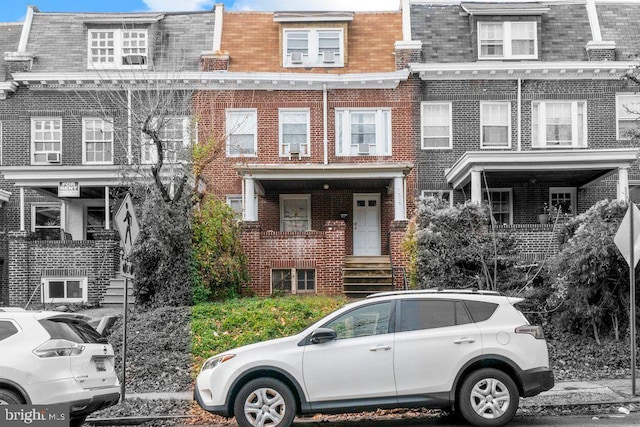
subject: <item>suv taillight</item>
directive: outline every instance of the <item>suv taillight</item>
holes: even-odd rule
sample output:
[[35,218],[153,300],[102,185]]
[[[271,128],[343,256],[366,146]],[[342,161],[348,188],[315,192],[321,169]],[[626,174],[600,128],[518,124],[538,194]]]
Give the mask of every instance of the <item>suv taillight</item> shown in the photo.
[[542,327],[538,326],[530,325],[525,325],[518,327],[515,329],[515,333],[518,334],[529,334],[533,336],[534,338],[539,339],[544,339],[544,335]]
[[34,350],[33,353],[37,356],[43,358],[80,355],[84,350],[85,346],[66,340],[59,339],[58,339],[48,341]]

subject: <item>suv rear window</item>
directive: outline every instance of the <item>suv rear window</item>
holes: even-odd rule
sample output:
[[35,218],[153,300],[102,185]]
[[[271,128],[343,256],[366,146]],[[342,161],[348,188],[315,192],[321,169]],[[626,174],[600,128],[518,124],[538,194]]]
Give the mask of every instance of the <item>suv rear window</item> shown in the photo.
[[403,332],[415,330],[431,329],[471,323],[467,312],[459,301],[447,300],[426,300],[412,299],[401,301],[400,328],[399,332]]
[[0,341],[1,341],[17,333],[18,331],[17,327],[11,322],[9,321],[0,321]]
[[47,319],[40,320],[40,322],[50,335],[52,339],[65,339],[72,342],[81,343],[100,343],[101,336],[95,329],[85,322],[80,320],[64,318],[49,318]]
[[490,318],[496,310],[499,304],[477,301],[468,300],[464,302],[468,310],[472,317],[474,322],[479,322],[484,321]]

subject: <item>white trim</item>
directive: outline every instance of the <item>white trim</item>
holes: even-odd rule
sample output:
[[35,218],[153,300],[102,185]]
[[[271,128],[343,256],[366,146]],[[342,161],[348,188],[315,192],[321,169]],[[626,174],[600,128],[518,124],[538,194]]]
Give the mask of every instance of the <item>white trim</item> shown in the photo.
[[[367,156],[391,156],[393,151],[392,142],[392,110],[389,108],[335,108],[335,156],[340,157]],[[375,144],[361,144],[364,145],[369,145],[369,151],[361,151],[359,145],[352,142],[351,123],[352,114],[361,114],[365,113],[374,113],[375,127]]]
[[447,194],[448,198],[449,206],[453,207],[454,204],[453,199],[453,190],[421,190],[421,195],[419,195],[423,198],[438,198],[443,200],[444,202],[445,198],[440,196]]
[[[513,211],[513,188],[485,188],[483,192],[482,192],[486,199],[483,198],[483,200],[489,201],[490,198],[493,205],[494,200],[489,197],[489,193],[509,193],[509,213],[508,211],[509,218],[508,225],[513,225],[513,216],[514,218]],[[491,211],[495,213],[492,205]],[[498,212],[502,214],[506,212]]]
[[296,179],[300,180],[331,179],[370,179],[374,178],[389,179],[407,176],[413,167],[413,163],[405,162],[367,162],[365,163],[334,163],[326,165],[319,163],[309,163],[301,164],[293,163],[271,164],[254,164],[240,163],[233,166],[240,176],[247,177],[257,180],[289,180]]
[[[64,302],[75,303],[88,301],[88,281],[87,277],[42,277],[42,303],[55,303]],[[66,292],[66,286],[68,281],[79,281],[82,293],[82,298],[49,298],[49,286],[50,282],[58,282],[60,281],[64,282],[65,288],[65,294]]]
[[410,0],[401,0],[402,24],[402,32],[403,36],[402,41],[405,42],[409,42],[412,40],[411,21],[410,4]]
[[[588,147],[587,100],[537,100],[531,102],[531,143],[533,148],[553,149],[584,148]],[[571,111],[571,142],[569,145],[565,144],[550,144],[547,135],[547,106],[552,105],[564,105],[570,105]],[[534,124],[534,105],[537,112],[537,121],[538,127],[536,140],[534,134],[533,130]],[[582,116],[582,124],[578,119],[578,108],[581,104],[583,107]],[[582,139],[579,139],[580,129],[582,127]]]
[[273,22],[326,22],[353,21],[354,12],[330,11],[324,12],[273,12]]
[[213,52],[216,53],[221,51],[221,43],[223,26],[224,4],[222,3],[216,3],[214,6],[214,24],[213,47]]
[[[477,21],[477,40],[478,58],[479,60],[514,59],[538,59],[538,46],[537,25],[537,21]],[[533,42],[534,50],[533,54],[520,54],[518,55],[513,53],[513,32],[512,28],[514,24],[532,24],[534,27],[534,35]],[[482,56],[482,50],[481,27],[487,25],[502,25],[502,44],[503,50],[502,55],[490,55]]]
[[593,0],[586,0],[586,8],[592,35],[592,40],[595,42],[601,42],[602,38],[599,20],[596,8],[595,1]]
[[26,49],[31,30],[32,25],[35,6],[29,5],[27,9],[27,13],[24,21],[22,30],[17,52],[22,53],[26,53]]
[[[345,48],[344,35],[344,29],[340,27],[317,28],[313,27],[309,28],[294,27],[292,28],[283,28],[282,39],[282,51],[283,55],[282,60],[283,67],[288,68],[301,68],[312,67],[327,68],[344,67]],[[322,33],[338,33],[338,51],[335,55],[334,61],[326,61],[319,59],[320,53],[320,49],[319,38]],[[302,54],[300,62],[293,62],[291,56],[288,52],[288,35],[293,33],[306,34],[307,44],[307,52]]]
[[8,166],[2,167],[2,173],[5,179],[14,182],[16,186],[23,187],[38,187],[57,186],[60,181],[68,181],[69,177],[73,177],[73,181],[78,182],[81,187],[86,186],[116,186],[123,183],[122,169],[122,165],[100,165],[82,166],[78,165],[70,166],[65,165],[64,167],[56,166],[41,165],[28,167],[20,166]]
[[[124,69],[135,70],[145,70],[149,67],[150,57],[150,47],[149,32],[146,28],[134,29],[105,28],[101,29],[91,28],[87,30],[87,68],[91,70],[120,70]],[[101,50],[107,49],[92,46],[92,35],[98,33],[112,33],[113,46],[109,49],[113,49],[113,62],[92,62],[92,49]],[[137,53],[132,56],[141,56],[145,58],[144,64],[124,64],[122,61],[124,56],[123,54],[125,49],[132,49],[137,50],[144,49],[144,54]],[[133,47],[124,47],[124,34],[133,33],[144,34],[144,47],[137,46]],[[143,38],[137,37],[136,40],[140,40]]]
[[[507,101],[480,101],[480,144],[481,148],[486,149],[511,149],[512,145],[511,138],[511,102]],[[501,106],[506,105],[507,107],[507,121],[506,125],[507,129],[507,145],[497,145],[485,144],[484,138],[484,134],[483,129],[485,125],[491,125],[489,124],[485,124],[483,120],[484,118],[483,107],[488,105],[497,105]]]
[[[297,155],[300,157],[310,157],[311,153],[310,128],[310,108],[278,108],[279,116],[279,122],[278,126],[279,130],[279,141],[278,145],[279,149],[279,157],[291,158],[289,143],[288,145],[283,142],[283,114],[290,113],[306,113],[306,140],[304,144],[305,147],[304,154],[301,146],[300,151]],[[285,144],[287,147],[285,151]]]
[[280,194],[279,199],[280,223],[280,230],[285,232],[285,221],[284,202],[288,200],[301,200],[306,201],[307,219],[306,217],[307,226],[305,231],[308,231],[312,229],[312,222],[311,199],[311,194]]
[[35,122],[59,122],[60,128],[60,139],[43,140],[39,141],[46,143],[59,144],[59,150],[44,150],[36,152],[39,154],[59,153],[59,161],[55,163],[62,163],[62,151],[63,131],[62,117],[47,117],[33,116],[30,121],[31,126],[30,149],[31,147],[30,157],[31,165],[48,165],[49,161],[36,161],[35,158],[36,153],[35,142]]
[[[226,154],[227,157],[257,157],[258,153],[257,135],[258,129],[258,116],[256,108],[229,108],[225,110],[225,120],[226,138],[225,136]],[[234,130],[238,130],[242,123],[238,124],[235,129],[230,129],[230,115],[236,113],[246,113],[247,120],[248,118],[254,119],[255,126],[251,129],[253,132],[253,152],[248,154],[238,153],[232,155],[230,148],[230,137],[234,135]]]
[[623,117],[622,120],[631,121],[635,121],[637,126],[640,128],[640,94],[636,93],[616,93],[616,138],[619,140],[628,140],[632,139],[631,137],[622,135],[620,133],[620,129],[621,113],[623,105],[620,104],[621,99],[626,98],[635,98],[635,103],[638,108],[638,113],[636,118],[634,119],[630,117]]
[[[115,129],[113,125],[113,121],[106,120],[102,118],[96,117],[82,117],[82,164],[85,165],[108,164],[114,164],[114,139]],[[110,143],[110,148],[111,160],[107,161],[88,161],[87,158],[86,121],[89,120],[98,120],[102,122],[102,129],[103,131],[106,124],[111,124],[111,141],[90,141],[92,142],[102,144],[106,143]]]
[[[381,243],[382,224],[381,207],[381,193],[354,193],[352,198],[353,226],[353,243],[352,241],[353,249],[353,255],[368,256],[376,256],[380,255],[382,250]],[[369,251],[370,247],[368,245],[366,254],[356,250],[358,248],[356,244],[356,237],[358,234],[356,230],[358,226],[356,213],[357,205],[357,198],[362,198],[368,201],[372,200],[376,200],[377,216],[377,234],[376,251]],[[364,208],[369,208],[368,203]]]
[[[452,145],[453,139],[452,106],[452,102],[430,101],[423,101],[420,105],[420,133],[421,137],[420,141],[422,150],[450,150],[454,147]],[[424,131],[425,126],[424,119],[424,107],[427,105],[446,105],[448,108],[448,117],[449,121],[448,125],[449,129],[448,136],[449,142],[447,146],[435,147],[426,147],[424,143],[425,138]]]

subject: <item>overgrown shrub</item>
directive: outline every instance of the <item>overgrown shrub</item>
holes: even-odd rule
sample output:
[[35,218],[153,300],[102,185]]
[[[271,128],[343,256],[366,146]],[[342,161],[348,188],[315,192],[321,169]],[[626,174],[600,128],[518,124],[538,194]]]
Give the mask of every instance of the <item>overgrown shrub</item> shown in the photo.
[[248,278],[247,260],[241,244],[240,228],[231,209],[224,201],[211,197],[205,197],[194,210],[192,227],[193,239],[193,261],[194,291],[193,298],[195,304],[239,295],[241,286],[247,282]]
[[489,212],[487,206],[471,202],[450,207],[447,202],[434,198],[420,200],[416,222],[417,228],[415,233],[417,249],[416,268],[417,285],[421,288],[435,287],[454,288],[478,287],[480,289],[502,290],[521,285],[521,274],[513,268],[516,260],[516,242],[514,236],[507,232],[494,233],[492,229]]
[[560,304],[557,320],[562,327],[570,331],[584,333],[590,330],[598,343],[602,334],[613,332],[617,339],[628,324],[629,293],[628,266],[615,244],[613,239],[626,212],[628,204],[624,202],[603,200],[597,203],[586,212],[570,220],[565,226],[565,233],[568,239],[553,262],[554,280],[554,292],[550,297]]

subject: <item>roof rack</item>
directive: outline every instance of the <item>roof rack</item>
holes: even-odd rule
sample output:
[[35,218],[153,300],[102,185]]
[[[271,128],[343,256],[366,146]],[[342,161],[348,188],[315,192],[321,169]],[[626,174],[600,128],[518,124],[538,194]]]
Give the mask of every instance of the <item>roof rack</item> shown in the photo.
[[429,294],[465,294],[480,295],[503,296],[505,295],[500,292],[487,290],[480,290],[476,288],[456,289],[442,288],[426,288],[428,289],[406,290],[383,292],[368,295],[367,298],[373,298],[397,295]]

